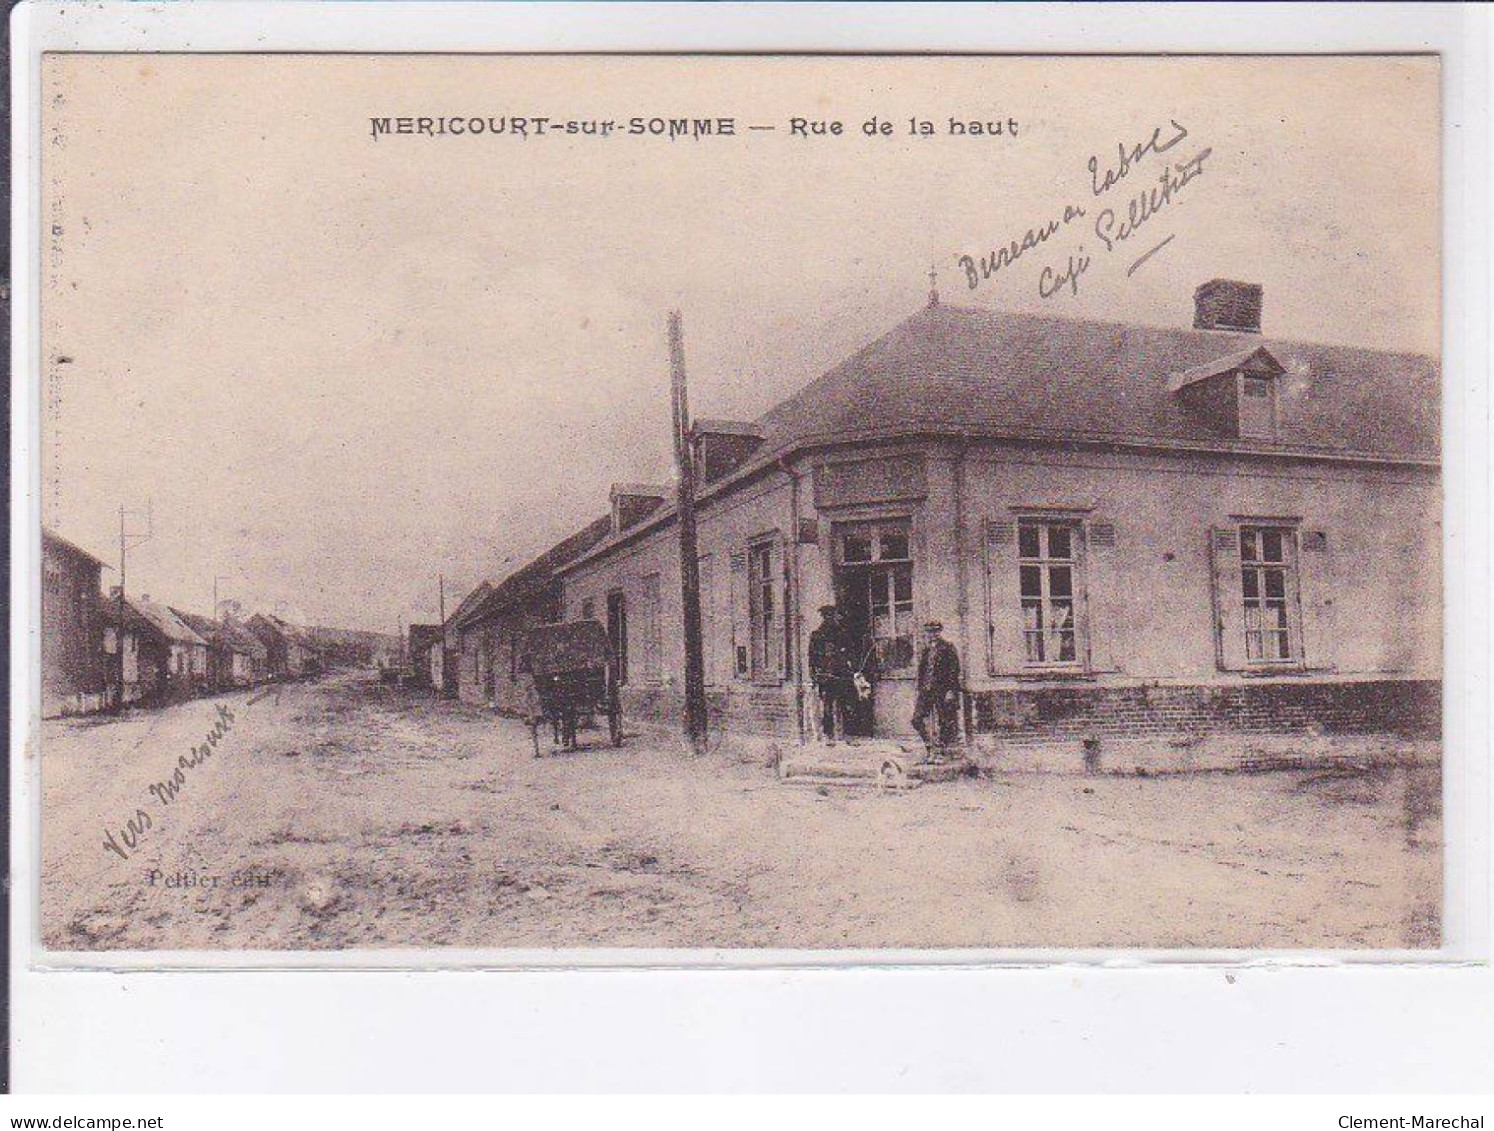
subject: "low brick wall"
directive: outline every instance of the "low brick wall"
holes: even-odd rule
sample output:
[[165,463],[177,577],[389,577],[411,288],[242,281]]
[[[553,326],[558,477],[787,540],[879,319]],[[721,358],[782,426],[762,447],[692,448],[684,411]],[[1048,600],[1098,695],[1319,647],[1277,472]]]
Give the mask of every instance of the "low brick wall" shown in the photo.
[[[797,737],[798,729],[794,687],[776,686],[733,687],[727,690],[707,689],[708,722],[712,728],[726,728],[738,732],[782,737]],[[683,716],[683,691],[676,685],[662,686],[624,686],[621,696],[624,718],[652,724],[677,725]]]
[[1389,734],[1436,739],[1441,733],[1441,684],[1432,680],[1371,680],[1338,682],[1278,681],[1222,686],[1150,686],[1110,688],[1092,685],[985,691],[971,694],[973,732],[1013,740],[1078,740],[1088,737],[1139,737],[1225,730],[1249,734]]
[[[1101,762],[1106,768],[1138,767],[1162,772],[1247,766],[1253,761],[1320,755],[1337,739],[1365,739],[1369,742],[1338,742],[1333,749],[1359,756],[1385,739],[1435,746],[1441,734],[1441,683],[1433,680],[1383,679],[1339,682],[1274,680],[1222,686],[1205,685],[1108,687],[1089,683],[974,692],[971,696],[971,750],[992,767],[1082,771],[1084,741],[1099,741]],[[797,740],[795,687],[788,685],[743,685],[707,692],[711,725],[738,734]],[[682,692],[674,685],[623,688],[624,718],[647,724],[677,726],[683,713]]]

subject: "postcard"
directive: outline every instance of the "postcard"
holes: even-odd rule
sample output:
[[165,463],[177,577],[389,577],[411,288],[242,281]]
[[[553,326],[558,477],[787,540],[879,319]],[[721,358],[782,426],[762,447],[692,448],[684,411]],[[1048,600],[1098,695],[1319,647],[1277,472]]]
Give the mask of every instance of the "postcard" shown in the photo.
[[1441,76],[1438,56],[210,54],[61,52],[44,55],[41,74],[40,716],[31,753],[40,785],[40,942],[46,953],[423,950],[792,953],[1113,949],[1435,951],[1444,943]]

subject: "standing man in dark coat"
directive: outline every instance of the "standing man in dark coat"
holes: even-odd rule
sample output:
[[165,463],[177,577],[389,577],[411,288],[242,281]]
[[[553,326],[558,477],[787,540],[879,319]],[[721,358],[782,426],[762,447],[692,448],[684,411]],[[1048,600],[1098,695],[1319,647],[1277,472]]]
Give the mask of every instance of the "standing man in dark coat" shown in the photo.
[[838,726],[843,736],[845,713],[854,694],[852,662],[849,647],[837,605],[821,605],[822,623],[811,633],[808,650],[809,672],[820,698],[823,735],[828,743],[834,744]]
[[937,756],[958,739],[958,698],[961,684],[959,656],[954,646],[942,638],[942,622],[930,621],[925,624],[926,641],[919,658],[917,678],[917,695],[913,725],[923,739],[931,756]]

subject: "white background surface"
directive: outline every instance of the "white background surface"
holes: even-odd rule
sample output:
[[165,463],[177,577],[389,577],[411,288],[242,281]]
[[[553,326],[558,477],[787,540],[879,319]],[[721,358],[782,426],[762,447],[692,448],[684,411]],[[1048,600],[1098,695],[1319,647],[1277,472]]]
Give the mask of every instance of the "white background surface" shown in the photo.
[[[1313,1091],[1462,1090],[1494,1087],[1494,974],[1489,967],[1488,580],[1488,20],[1482,10],[1461,7],[947,6],[410,5],[199,3],[179,6],[20,7],[14,16],[14,258],[12,677],[13,1084],[18,1091],[653,1090],[657,1089]],[[1375,966],[1322,958],[1209,967],[1139,961],[975,969],[717,970],[70,972],[33,970],[37,805],[25,748],[37,700],[35,456],[37,376],[34,281],[38,270],[36,66],[40,49],[143,50],[522,50],[1443,51],[1445,98],[1445,464],[1448,588],[1447,755],[1448,929],[1456,964]]]

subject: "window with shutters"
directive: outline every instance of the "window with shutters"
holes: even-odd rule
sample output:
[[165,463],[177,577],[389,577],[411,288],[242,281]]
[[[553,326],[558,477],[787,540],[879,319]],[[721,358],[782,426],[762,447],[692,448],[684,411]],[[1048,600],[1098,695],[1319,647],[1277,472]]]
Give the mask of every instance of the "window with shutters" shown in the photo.
[[1296,591],[1293,556],[1295,533],[1290,527],[1248,526],[1239,527],[1239,544],[1242,616],[1239,629],[1243,634],[1246,661],[1253,664],[1293,662],[1300,651],[1294,632]]
[[729,572],[726,602],[729,627],[729,650],[733,675],[738,678],[747,678],[750,674],[750,649],[741,629],[741,611],[744,605],[742,590],[747,571],[747,551],[739,550],[731,553],[728,560]]
[[642,596],[640,614],[641,623],[642,667],[642,678],[655,683],[662,678],[661,591],[660,573],[651,573],[642,578]]
[[748,547],[748,587],[751,676],[765,678],[782,674],[782,653],[781,610],[777,595],[776,546],[774,541],[762,541]]
[[723,656],[726,644],[715,575],[713,554],[706,553],[698,556],[697,562],[700,598],[702,647],[705,681],[708,686],[719,686],[723,679]]
[[1019,587],[1022,628],[1023,663],[1029,667],[1039,667],[1079,665],[1083,653],[1078,622],[1080,585],[1079,524],[1068,520],[1022,519],[1017,526]]

